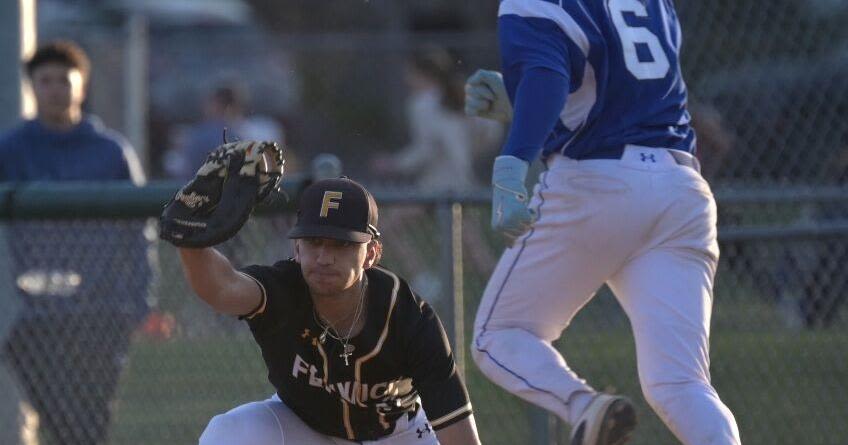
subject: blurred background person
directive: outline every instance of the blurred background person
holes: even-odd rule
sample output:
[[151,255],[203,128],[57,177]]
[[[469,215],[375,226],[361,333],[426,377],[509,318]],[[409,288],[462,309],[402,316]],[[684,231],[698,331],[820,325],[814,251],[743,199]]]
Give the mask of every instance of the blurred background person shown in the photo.
[[[148,311],[147,286],[151,271],[147,259],[147,242],[142,233],[142,223],[123,222],[18,220],[8,223],[8,241],[18,293],[24,307],[3,349],[3,357],[14,372],[39,416],[42,435],[50,436],[52,443],[83,445],[104,443],[111,416],[110,407],[126,358],[132,331]],[[90,71],[90,60],[80,47],[70,41],[56,41],[39,48],[24,67],[36,98],[37,118],[23,122],[0,137],[0,182],[21,183],[35,181],[129,181],[139,186],[145,179],[134,150],[120,134],[104,127],[99,119],[83,112]]]
[[418,189],[425,192],[464,191],[480,186],[474,167],[476,153],[490,149],[494,156],[494,144],[499,140],[502,130],[500,125],[490,123],[478,118],[471,118],[464,115],[464,74],[455,69],[459,61],[446,50],[433,48],[414,53],[408,61],[405,70],[405,80],[409,93],[406,104],[406,113],[410,137],[410,142],[395,154],[377,157],[372,165],[378,174],[411,179]]
[[[395,153],[376,157],[372,163],[374,170],[381,179],[404,183],[425,194],[455,192],[460,193],[472,191],[481,187],[475,165],[482,161],[492,162],[503,131],[501,124],[464,115],[464,73],[456,67],[462,62],[445,49],[433,47],[413,52],[405,64],[404,77],[408,93],[406,100],[406,116],[410,139],[408,144]],[[390,220],[386,234],[401,251],[418,251],[431,247],[417,245],[417,239],[408,235],[408,230],[428,216],[421,206],[408,207],[394,207],[385,212],[385,219]],[[438,271],[421,256],[405,255],[409,270],[416,271],[410,280],[421,295],[432,302],[448,297]],[[495,254],[484,238],[469,235],[467,242],[473,246],[467,252],[472,263],[486,269],[494,262]]]
[[132,180],[140,184],[144,178],[137,155],[125,138],[113,130],[105,128],[101,120],[95,116],[83,113],[82,105],[86,98],[87,84],[89,78],[90,62],[84,51],[77,44],[67,41],[57,41],[41,47],[25,65],[25,71],[33,90],[37,106],[37,115],[35,119],[25,121],[5,134],[0,141],[0,180],[7,182],[45,180]]
[[697,142],[696,156],[700,163],[702,176],[711,183],[717,178],[721,176],[723,170],[729,160],[728,156],[733,149],[736,138],[727,127],[719,110],[708,103],[690,99],[688,106],[691,117],[691,123],[696,132]]
[[193,125],[177,129],[174,148],[165,154],[164,169],[169,176],[180,179],[193,178],[198,167],[203,164],[210,147],[214,147],[222,143],[226,133],[226,141],[247,140],[274,141],[282,145],[285,141],[283,131],[279,123],[272,119],[261,115],[248,115],[250,93],[246,85],[234,76],[227,76],[215,83],[204,98],[202,104],[203,120]]

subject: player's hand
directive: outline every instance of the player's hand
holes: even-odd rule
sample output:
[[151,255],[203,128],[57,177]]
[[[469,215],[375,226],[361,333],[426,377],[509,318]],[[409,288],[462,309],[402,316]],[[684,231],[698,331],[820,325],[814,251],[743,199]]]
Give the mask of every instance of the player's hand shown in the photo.
[[480,69],[468,78],[465,85],[465,113],[470,116],[477,116],[506,123],[512,120],[513,112],[501,73],[494,71]]
[[529,198],[525,184],[526,177],[529,164],[525,161],[513,156],[498,156],[495,160],[492,174],[493,196],[491,225],[494,230],[502,234],[507,239],[507,243],[510,247],[517,238],[529,231],[536,218],[536,214],[527,207]]

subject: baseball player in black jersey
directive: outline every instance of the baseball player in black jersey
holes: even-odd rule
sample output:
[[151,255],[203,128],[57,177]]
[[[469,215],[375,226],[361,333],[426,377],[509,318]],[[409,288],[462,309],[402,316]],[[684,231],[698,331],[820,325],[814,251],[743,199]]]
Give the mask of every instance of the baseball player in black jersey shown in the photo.
[[297,223],[288,236],[294,240],[294,257],[269,266],[255,265],[237,270],[214,247],[178,249],[187,278],[195,292],[218,312],[239,316],[246,321],[260,349],[276,394],[268,400],[249,403],[213,418],[200,438],[200,445],[246,444],[261,445],[374,443],[379,444],[479,444],[467,391],[457,371],[443,327],[431,307],[411,290],[408,283],[389,270],[378,265],[382,251],[377,224],[377,206],[372,196],[359,184],[347,178],[321,180],[308,187],[301,196]]

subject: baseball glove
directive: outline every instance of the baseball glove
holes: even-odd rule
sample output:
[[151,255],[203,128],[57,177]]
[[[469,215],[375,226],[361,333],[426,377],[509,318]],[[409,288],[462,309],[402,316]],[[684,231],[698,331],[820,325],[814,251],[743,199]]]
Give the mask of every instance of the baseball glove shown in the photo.
[[159,237],[176,246],[196,248],[213,246],[229,239],[244,225],[255,205],[263,200],[278,186],[283,174],[284,161],[282,157],[282,148],[273,142],[244,141],[223,144],[210,153],[193,180],[179,190],[165,206],[159,220]]

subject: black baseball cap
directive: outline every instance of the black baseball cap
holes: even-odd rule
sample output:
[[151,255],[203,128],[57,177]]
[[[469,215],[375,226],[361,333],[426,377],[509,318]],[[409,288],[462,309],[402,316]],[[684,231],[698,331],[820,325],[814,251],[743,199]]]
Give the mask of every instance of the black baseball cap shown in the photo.
[[339,178],[319,180],[308,186],[303,192],[300,198],[296,224],[288,234],[289,238],[304,238],[309,237],[328,238],[359,243],[364,243],[380,237],[376,227],[378,219],[377,205],[372,195],[360,184],[346,177]]

